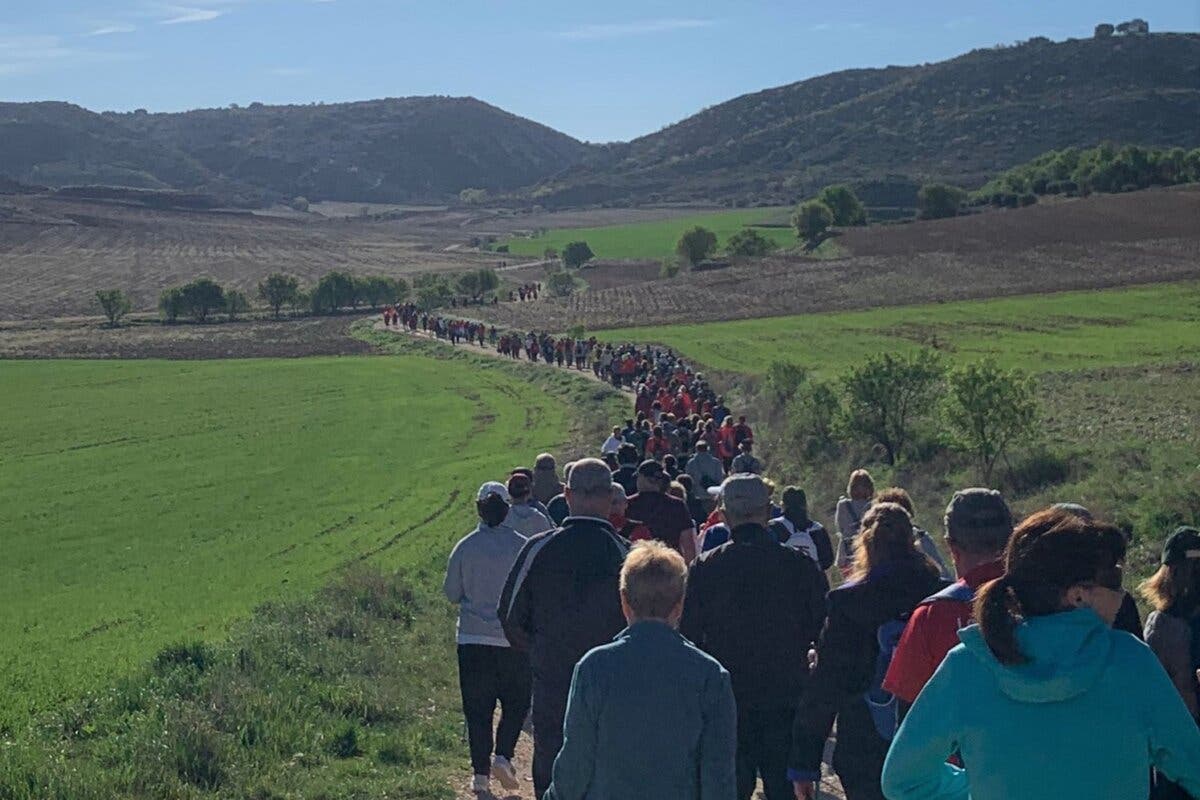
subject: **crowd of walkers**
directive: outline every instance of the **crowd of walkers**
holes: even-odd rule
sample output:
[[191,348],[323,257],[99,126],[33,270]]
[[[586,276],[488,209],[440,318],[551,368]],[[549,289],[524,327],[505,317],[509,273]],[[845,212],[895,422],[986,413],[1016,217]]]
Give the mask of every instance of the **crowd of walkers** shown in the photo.
[[[877,490],[868,472],[855,470],[833,516],[836,538],[812,517],[802,487],[777,488],[744,461],[736,465],[708,428],[742,427],[740,443],[752,442],[752,431],[683,366],[662,372],[654,358],[635,386],[652,401],[602,443],[601,455],[560,467],[549,453],[478,489],[478,526],[454,547],[445,579],[446,595],[460,607],[457,637],[461,686],[476,792],[486,792],[493,777],[509,790],[521,786],[514,750],[526,716],[533,716],[533,785],[538,798],[750,798],[759,781],[768,800],[816,797],[830,737],[835,734],[831,764],[849,800],[910,800],[1097,797],[1174,799],[1200,795],[1200,530],[1182,527],[1166,540],[1160,570],[1140,588],[1154,609],[1143,626],[1122,582],[1127,536],[1078,505],[1060,504],[1017,521],[999,492],[976,487],[955,493],[944,512],[944,558],[932,535],[918,527],[912,500],[901,487]],[[682,389],[694,404],[680,420],[672,404]]]

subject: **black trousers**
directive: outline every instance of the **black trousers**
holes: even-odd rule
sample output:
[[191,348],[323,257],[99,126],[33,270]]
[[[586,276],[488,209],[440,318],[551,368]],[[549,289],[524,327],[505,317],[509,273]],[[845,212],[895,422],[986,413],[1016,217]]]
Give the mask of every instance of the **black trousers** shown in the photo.
[[791,800],[794,796],[793,787],[787,776],[788,760],[795,707],[787,706],[739,709],[737,723],[736,779],[738,800],[749,800],[753,794],[757,778],[761,776],[766,800]]
[[534,746],[532,774],[536,798],[543,798],[551,783],[553,764],[563,744],[563,727],[569,691],[569,677],[566,683],[538,681],[534,683],[532,717]]
[[[463,710],[466,721],[472,767],[475,775],[490,775],[493,746],[495,754],[511,759],[520,733],[529,710],[531,693],[531,676],[528,655],[512,648],[481,645],[459,645],[457,649]],[[501,707],[501,715],[493,737],[493,720],[497,701]]]

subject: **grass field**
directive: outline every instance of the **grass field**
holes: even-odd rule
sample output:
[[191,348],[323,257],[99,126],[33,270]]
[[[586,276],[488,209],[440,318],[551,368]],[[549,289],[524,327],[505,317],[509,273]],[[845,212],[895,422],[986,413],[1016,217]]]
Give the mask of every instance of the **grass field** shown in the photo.
[[956,363],[991,356],[1004,365],[1040,372],[1195,361],[1200,355],[1200,284],[1192,282],[1104,291],[1077,292],[880,309],[860,312],[813,314],[704,324],[623,329],[603,332],[605,340],[653,342],[671,346],[705,367],[737,373],[762,374],[773,360],[801,363],[819,374],[833,375],[877,352],[904,352],[932,346]]
[[496,371],[405,355],[392,358],[371,357],[185,362],[0,362],[0,549],[0,669],[6,677],[0,734],[40,711],[102,686],[141,665],[168,642],[222,639],[229,625],[267,598],[304,595],[329,582],[339,567],[360,560],[386,568],[427,568],[439,561],[473,518],[471,490],[484,479],[502,476],[518,459],[561,444],[567,425],[565,406],[536,385]]
[[[662,221],[596,227],[552,229],[540,236],[511,238],[504,241],[512,254],[540,257],[548,247],[561,252],[568,242],[585,240],[599,259],[658,259],[672,254],[679,237],[684,231],[696,226],[706,227],[718,236],[719,247],[723,247],[730,236],[747,226],[763,224],[786,224],[788,208],[760,208],[701,214]],[[759,228],[761,232],[782,247],[796,245],[795,231],[789,227]]]

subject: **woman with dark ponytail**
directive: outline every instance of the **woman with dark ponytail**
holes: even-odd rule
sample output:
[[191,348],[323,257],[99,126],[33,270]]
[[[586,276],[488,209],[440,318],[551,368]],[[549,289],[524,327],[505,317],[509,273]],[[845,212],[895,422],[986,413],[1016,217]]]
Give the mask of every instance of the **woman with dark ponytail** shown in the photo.
[[[1016,529],[1005,553],[1006,575],[984,587],[976,600],[976,625],[959,632],[963,644],[952,651],[916,701],[892,745],[883,772],[883,791],[890,800],[940,800],[949,798],[1047,800],[1078,797],[1141,800],[1149,795],[1151,766],[1200,797],[1200,731],[1151,651],[1133,636],[1110,628],[1125,597],[1121,585],[1125,540],[1118,529],[1054,508],[1034,514]],[[958,752],[967,770],[945,763],[949,755]]]

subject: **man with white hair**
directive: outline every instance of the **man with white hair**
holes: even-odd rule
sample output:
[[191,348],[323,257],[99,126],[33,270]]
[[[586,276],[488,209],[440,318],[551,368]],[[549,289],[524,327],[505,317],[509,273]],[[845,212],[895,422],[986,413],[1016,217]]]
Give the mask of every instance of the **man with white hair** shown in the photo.
[[785,545],[767,528],[771,515],[771,486],[758,475],[738,474],[725,479],[720,492],[721,511],[730,529],[730,540],[698,557],[691,567],[680,632],[704,651],[716,658],[730,673],[737,707],[737,795],[740,800],[749,800],[760,775],[767,800],[790,800],[794,793],[786,772],[793,718],[807,681],[807,652],[824,624],[826,582],[814,560]]
[[562,746],[564,718],[573,671],[583,655],[596,646],[608,642],[626,626],[619,595],[619,575],[629,544],[615,532],[608,519],[612,504],[612,475],[604,461],[585,459],[574,463],[564,492],[571,512],[561,527],[529,538],[513,565],[501,595],[498,612],[506,636],[513,646],[529,652],[533,673],[533,715],[534,737],[533,776],[536,797],[542,798],[550,785],[554,760]]

